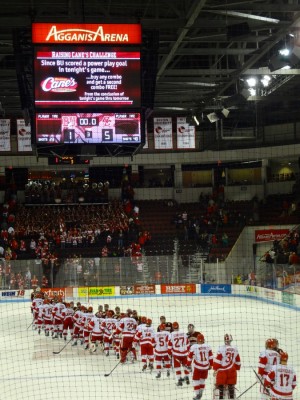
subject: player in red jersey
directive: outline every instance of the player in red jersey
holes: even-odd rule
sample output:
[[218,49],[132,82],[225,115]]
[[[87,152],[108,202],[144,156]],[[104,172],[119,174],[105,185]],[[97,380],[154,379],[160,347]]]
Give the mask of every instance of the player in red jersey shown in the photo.
[[63,329],[63,322],[62,311],[65,307],[66,306],[62,303],[62,299],[59,297],[57,302],[54,306],[52,310],[53,318],[53,334],[54,332],[53,339],[59,338],[58,337],[58,336],[62,337]]
[[89,323],[88,328],[90,332],[90,339],[91,343],[90,348],[90,352],[92,353],[96,352],[99,343],[103,343],[103,332],[101,328],[101,325],[104,320],[104,318],[98,316],[98,311],[95,316],[91,319]]
[[213,355],[212,350],[210,345],[205,343],[205,339],[203,334],[199,333],[197,337],[197,342],[193,344],[190,348],[189,353],[187,359],[187,366],[191,366],[193,362],[193,380],[194,396],[193,400],[200,400],[203,394],[205,386],[205,382],[208,376],[208,370],[212,369],[213,363]]
[[134,343],[134,347],[139,341],[140,345],[141,355],[141,360],[143,364],[142,371],[145,371],[147,368],[147,358],[149,362],[148,368],[152,371],[154,367],[153,365],[154,359],[154,330],[151,325],[152,325],[152,320],[148,318],[145,325],[141,329],[136,332],[133,343]]
[[[184,332],[179,331],[179,326],[178,322],[173,322],[172,326],[173,332],[170,333],[168,345],[168,350],[170,355],[172,355],[173,365],[177,381],[176,386],[182,386],[184,381],[188,384],[190,383],[189,378],[189,371],[186,366],[187,361],[187,357],[190,346],[187,336]],[[181,377],[181,367],[183,367],[184,374],[184,378]]]
[[195,331],[195,326],[193,324],[189,324],[188,327],[187,337],[188,337],[191,346],[192,345],[197,343],[197,338],[200,333],[201,332]]
[[166,369],[168,378],[170,375],[171,361],[168,352],[169,332],[166,331],[166,327],[165,324],[160,324],[158,332],[155,333],[154,338],[155,354],[155,358],[157,373],[156,378],[161,378],[161,374],[163,366],[163,364]]
[[228,391],[229,399],[235,399],[235,386],[237,382],[237,371],[240,370],[241,365],[240,356],[237,347],[230,345],[233,339],[231,334],[224,334],[224,345],[220,346],[217,353],[213,363],[214,375],[216,378],[216,387],[214,391],[215,398],[221,399],[225,399],[225,395],[226,387]]
[[287,365],[288,358],[288,354],[285,352],[281,352],[280,357],[280,364],[272,366],[271,370],[268,374],[264,382],[264,386],[269,389],[269,399],[273,400],[280,399],[289,400],[293,400],[293,391],[296,386],[296,374],[293,368]]
[[[276,350],[278,347],[278,339],[268,338],[265,343],[265,350],[261,351],[259,357],[258,369],[258,373],[261,378],[261,382],[264,382],[266,378],[272,367],[279,364],[280,358],[278,351]],[[263,385],[260,385],[261,400],[269,399],[268,393]]]
[[115,334],[122,334],[122,337],[120,345],[120,349],[121,363],[125,363],[126,361],[127,354],[131,353],[133,357],[133,361],[137,359],[136,354],[136,350],[132,346],[137,327],[137,323],[135,319],[131,317],[132,313],[132,309],[127,309],[127,316],[121,319],[119,325],[116,329]]

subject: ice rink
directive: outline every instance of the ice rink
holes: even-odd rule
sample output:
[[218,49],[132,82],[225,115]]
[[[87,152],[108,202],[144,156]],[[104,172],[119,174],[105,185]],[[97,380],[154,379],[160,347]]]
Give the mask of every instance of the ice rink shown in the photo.
[[[106,358],[101,351],[91,354],[81,346],[73,347],[69,345],[58,356],[52,353],[58,350],[66,344],[62,339],[54,340],[27,328],[32,320],[29,302],[1,302],[1,324],[0,339],[1,354],[0,399],[10,400],[18,398],[35,400],[39,399],[46,400],[61,399],[72,400],[95,399],[151,400],[159,398],[169,400],[194,398],[192,385],[176,388],[174,373],[169,379],[164,372],[160,380],[155,378],[156,372],[141,372],[141,361],[134,364],[119,365],[109,378],[104,376],[119,362],[113,354]],[[219,345],[223,343],[224,333],[231,333],[234,339],[233,343],[238,347],[241,356],[242,366],[238,375],[237,396],[254,383],[256,379],[252,367],[257,368],[258,354],[264,347],[265,340],[270,337],[277,337],[280,347],[289,353],[289,364],[294,366],[296,371],[300,371],[300,328],[299,311],[288,308],[262,302],[250,298],[199,296],[194,296],[185,296],[107,298],[91,302],[95,312],[99,304],[109,303],[110,307],[120,306],[123,312],[129,307],[137,310],[139,314],[152,318],[155,329],[158,327],[160,315],[165,315],[168,321],[179,322],[181,330],[186,331],[189,323],[193,323],[203,334],[215,353]],[[213,375],[210,371],[203,399],[212,400]],[[259,385],[257,384],[241,398],[247,400],[259,400]],[[300,399],[300,389],[295,389],[294,399]]]

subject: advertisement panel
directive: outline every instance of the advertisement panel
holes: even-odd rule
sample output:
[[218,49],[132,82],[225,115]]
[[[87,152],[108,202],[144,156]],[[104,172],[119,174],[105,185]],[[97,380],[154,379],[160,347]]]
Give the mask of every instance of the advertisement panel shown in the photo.
[[41,288],[41,291],[46,294],[49,299],[51,299],[57,296],[64,298],[65,296],[65,288]]
[[10,119],[0,119],[0,152],[2,152],[11,151],[10,132],[11,125],[10,123]]
[[27,126],[24,119],[17,119],[17,136],[18,152],[25,152],[32,151],[31,136],[31,126],[28,124]]
[[161,293],[164,294],[181,294],[196,293],[196,284],[169,284],[171,285],[162,284],[161,287]]
[[139,49],[129,49],[109,47],[95,49],[87,46],[74,46],[62,47],[36,46],[34,62],[35,94],[35,104],[37,108],[66,108],[83,107],[119,108],[137,108],[141,106],[141,98],[140,53]]
[[232,292],[231,285],[229,284],[202,284],[201,287],[201,293],[210,294],[231,294]]
[[193,126],[189,125],[186,121],[186,117],[177,117],[177,148],[180,149],[195,149],[195,126]]
[[142,40],[141,24],[102,24],[80,23],[44,23],[32,23],[32,43],[72,44],[81,44],[85,43],[92,44],[141,44]]
[[36,113],[36,142],[39,144],[88,144],[111,143],[123,144],[132,143],[141,143],[141,117],[140,113],[129,113],[124,113]]
[[154,294],[156,293],[155,286],[154,284],[150,284],[148,285],[134,285],[134,294]]
[[295,295],[292,293],[282,292],[282,303],[288,304],[291,305],[295,305]]
[[78,296],[81,297],[91,297],[110,296],[114,296],[115,294],[115,287],[111,286],[105,286],[103,287],[86,287],[78,288]]
[[24,298],[25,292],[25,290],[4,290],[6,291],[1,291],[1,294],[0,299],[4,300],[8,298]]
[[172,123],[172,118],[168,117],[162,117],[158,118],[154,118],[154,148],[158,150],[167,149],[173,149],[173,144]]
[[133,295],[134,293],[134,287],[132,286],[126,286],[122,285],[124,286],[120,286],[120,295]]
[[255,242],[257,243],[264,242],[268,242],[276,240],[280,241],[281,240],[285,238],[289,233],[289,229],[265,229],[261,230],[255,230]]

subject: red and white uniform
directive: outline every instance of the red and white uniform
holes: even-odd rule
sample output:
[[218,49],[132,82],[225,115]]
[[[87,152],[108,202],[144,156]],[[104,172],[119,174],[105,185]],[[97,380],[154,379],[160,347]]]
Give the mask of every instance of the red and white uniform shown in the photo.
[[90,332],[89,328],[89,324],[92,319],[95,316],[90,312],[86,312],[88,313],[83,313],[80,323],[82,327],[82,331],[84,342],[87,345],[89,341]]
[[[280,361],[280,356],[278,352],[272,349],[266,349],[262,351],[261,350],[259,357],[258,370],[258,374],[261,376],[263,383],[266,378],[272,367],[276,365],[279,365]],[[267,396],[262,395],[262,399],[266,399],[269,398],[266,391],[263,386],[264,385],[260,385],[260,391],[261,393],[266,395]]]
[[169,353],[173,358],[173,366],[176,376],[177,380],[181,379],[181,366],[183,366],[185,376],[189,376],[189,371],[185,366],[187,362],[187,358],[190,346],[189,340],[186,334],[182,332],[176,330],[170,333],[168,345]]
[[216,380],[216,386],[231,385],[235,385],[237,381],[237,370],[240,370],[241,364],[239,353],[237,347],[235,346],[225,344],[220,346],[218,350],[217,354],[214,360],[213,367],[214,371],[217,371]]
[[202,393],[205,387],[205,381],[208,376],[208,370],[213,367],[213,355],[212,350],[210,345],[205,343],[199,344],[201,343],[196,343],[191,346],[188,354],[187,361],[187,365],[190,366],[193,362],[193,385],[195,394]]
[[124,363],[126,360],[127,353],[132,352],[135,359],[136,359],[136,352],[134,348],[132,346],[134,337],[136,333],[137,325],[138,327],[137,322],[134,318],[129,317],[125,317],[120,320],[119,326],[116,329],[115,333],[118,334],[122,334],[121,342],[120,343],[120,347],[121,363]]
[[39,328],[39,330],[42,326],[44,322],[44,308],[46,305],[42,303],[38,305],[37,310],[37,315],[38,313],[37,320],[37,324]]
[[108,352],[110,347],[111,347],[113,338],[112,337],[114,331],[116,330],[118,321],[114,318],[113,318],[107,317],[109,318],[105,318],[101,325],[101,328],[103,332],[103,339],[104,347],[104,351]]
[[73,316],[74,325],[74,329],[73,334],[74,338],[82,338],[82,329],[81,320],[83,316],[83,311],[79,310],[76,310]]
[[286,400],[293,400],[293,391],[296,386],[296,374],[293,368],[286,365],[281,365],[281,364],[272,367],[265,380],[264,383],[267,388],[268,386],[270,390],[271,400],[275,399]]
[[31,308],[33,313],[34,325],[36,325],[38,321],[38,308],[42,303],[43,305],[43,299],[38,297],[39,298],[35,298],[32,302]]
[[170,357],[168,352],[169,332],[165,331],[160,331],[155,333],[154,338],[154,342],[155,350],[154,350],[156,365],[156,369],[161,371],[162,367],[164,361],[165,367],[168,371],[171,367],[171,364]]
[[63,309],[61,313],[63,320],[63,334],[64,338],[66,337],[68,333],[68,328],[70,331],[71,336],[73,335],[74,323],[73,319],[74,311],[72,308],[68,307],[67,307]]
[[154,360],[154,339],[155,333],[154,329],[150,326],[146,325],[136,332],[134,339],[134,343],[140,343],[141,359],[144,364],[148,363],[147,362],[147,359],[149,359],[149,362],[153,364]]
[[92,343],[98,342],[102,342],[103,340],[103,332],[101,328],[101,325],[104,320],[103,318],[100,318],[95,315],[90,321],[88,327],[88,328],[91,333],[90,337]]
[[50,304],[45,304],[43,308],[43,318],[45,329],[46,335],[48,331],[49,332],[52,327],[53,323],[52,308],[54,307]]
[[54,305],[52,310],[53,320],[53,331],[56,336],[58,334],[56,333],[62,334],[63,330],[63,318],[61,314],[63,309],[65,308],[65,305],[63,303],[59,302]]

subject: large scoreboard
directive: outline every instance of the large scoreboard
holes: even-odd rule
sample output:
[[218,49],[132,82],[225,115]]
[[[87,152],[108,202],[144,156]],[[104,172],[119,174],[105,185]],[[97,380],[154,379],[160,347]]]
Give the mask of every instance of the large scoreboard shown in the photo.
[[34,121],[36,144],[40,146],[86,144],[106,145],[113,144],[141,144],[144,140],[144,132],[141,75],[141,47],[142,39],[141,26],[137,24],[88,24],[32,23],[32,41],[34,45],[34,98],[35,114]]

